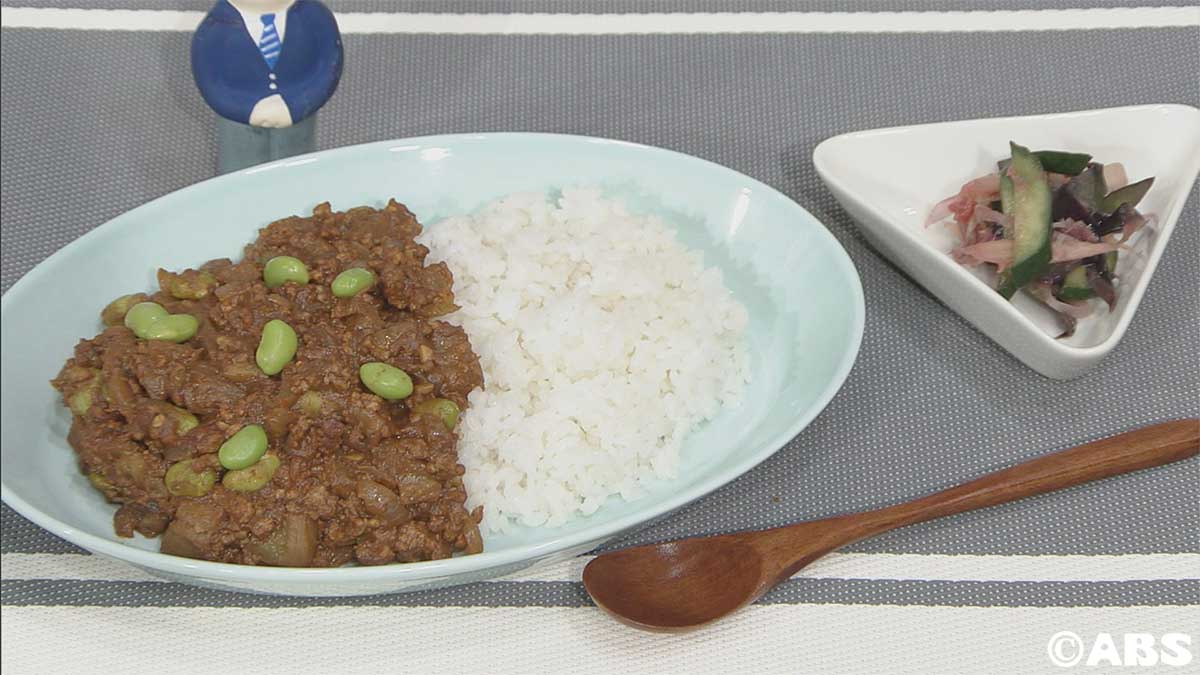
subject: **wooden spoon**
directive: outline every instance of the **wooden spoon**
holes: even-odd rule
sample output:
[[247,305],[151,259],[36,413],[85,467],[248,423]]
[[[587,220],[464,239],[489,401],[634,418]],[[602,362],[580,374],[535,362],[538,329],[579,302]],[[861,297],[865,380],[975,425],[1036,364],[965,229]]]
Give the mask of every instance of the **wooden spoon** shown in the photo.
[[1185,419],[1154,425],[1031,460],[944,491],[890,507],[765,530],[689,539],[626,549],[598,556],[583,569],[583,584],[597,605],[627,624],[647,630],[678,631],[698,627],[725,616],[751,602],[810,563],[839,547],[897,528],[974,509],[986,507],[1192,457],[1200,451],[1200,419]]

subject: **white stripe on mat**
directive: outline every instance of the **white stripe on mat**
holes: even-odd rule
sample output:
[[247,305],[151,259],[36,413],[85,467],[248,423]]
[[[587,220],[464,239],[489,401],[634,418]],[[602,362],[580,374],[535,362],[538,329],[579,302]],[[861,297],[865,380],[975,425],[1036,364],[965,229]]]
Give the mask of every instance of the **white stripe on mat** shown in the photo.
[[[1065,582],[1088,581],[1175,580],[1200,578],[1200,554],[1167,554],[1023,556],[889,554],[835,553],[800,572],[798,578],[892,580]],[[53,580],[149,581],[162,581],[134,567],[105,557],[78,554],[7,553],[0,555],[0,577],[6,580],[48,579]],[[565,562],[522,571],[496,581],[578,582],[584,566],[592,557],[582,556]]]
[[[1124,633],[1144,633],[1158,641],[1169,633],[1191,633],[1191,644],[1171,653],[1171,662],[1200,661],[1193,607],[1015,608],[906,607],[847,605],[774,605],[749,607],[703,630],[673,635],[644,633],[616,623],[596,608],[364,607],[316,607],[279,609],[108,607],[2,607],[0,625],[4,633],[3,666],[12,673],[112,673],[118,666],[146,673],[371,673],[654,673],[1067,673],[1050,662],[1047,644],[1060,631],[1071,631],[1090,648],[1101,631],[1114,637],[1119,650]],[[1077,672],[1110,671],[1078,665]],[[1059,652],[1073,657],[1072,643]],[[1176,665],[1161,672],[1184,672]]]
[[[1200,26],[1200,6],[1022,10],[921,12],[778,12],[594,14],[498,14],[380,13],[343,12],[337,15],[342,33],[351,34],[570,35],[722,34],[741,33],[920,33],[1111,29]],[[204,15],[200,12],[165,10],[114,10],[102,9],[3,7],[0,11],[0,26],[7,28],[138,31],[192,31]]]

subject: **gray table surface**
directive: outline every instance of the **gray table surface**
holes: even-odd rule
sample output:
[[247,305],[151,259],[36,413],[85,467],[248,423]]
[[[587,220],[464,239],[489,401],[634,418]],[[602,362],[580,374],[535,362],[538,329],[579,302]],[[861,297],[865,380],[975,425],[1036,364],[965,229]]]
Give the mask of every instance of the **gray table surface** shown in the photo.
[[[1200,29],[1168,28],[1011,34],[520,36],[347,35],[347,70],[340,89],[318,120],[320,148],[423,134],[488,130],[552,131],[619,138],[675,149],[730,166],[776,187],[813,212],[842,241],[861,273],[867,300],[866,333],[859,360],[843,390],[817,420],[769,461],[732,484],[613,546],[791,522],[903,500],[1056,449],[1158,420],[1200,415],[1200,214],[1195,189],[1138,314],[1124,340],[1096,371],[1074,382],[1050,382],[1014,360],[867,247],[813,170],[810,153],[821,139],[846,131],[891,125],[1154,102],[1200,104]],[[0,275],[4,289],[62,245],[133,206],[213,175],[212,118],[191,84],[185,33],[6,29],[3,34],[0,135]],[[1191,461],[898,531],[851,547],[860,552],[975,554],[1055,554],[1192,553],[1200,551],[1200,461]],[[1039,582],[976,582],[797,579],[767,596],[765,603],[833,602],[890,605],[1091,606],[1200,603],[1200,583],[1194,580]],[[2,581],[5,605],[134,603],[155,606],[304,606],[315,604],[583,605],[589,603],[577,582],[483,584],[425,593],[337,601],[258,597],[139,582],[7,579]],[[413,0],[387,6],[412,11],[625,11],[633,2],[606,5],[550,0],[506,4],[461,0],[440,5]],[[0,549],[5,553],[77,551],[4,508]],[[637,6],[642,11],[718,11],[735,5],[694,0],[655,0]],[[961,4],[940,0],[868,0],[858,10],[943,9]],[[764,11],[845,9],[827,0],[763,1],[738,5]],[[103,0],[97,6],[204,8],[206,1]],[[1024,8],[1039,4],[1032,0],[982,0],[972,8]],[[344,0],[337,8],[364,11],[381,8],[383,0]],[[1060,0],[1055,7],[1123,5],[1094,0]],[[4,5],[64,6],[65,0],[25,0]],[[1028,67],[1001,67],[1014,54]]]

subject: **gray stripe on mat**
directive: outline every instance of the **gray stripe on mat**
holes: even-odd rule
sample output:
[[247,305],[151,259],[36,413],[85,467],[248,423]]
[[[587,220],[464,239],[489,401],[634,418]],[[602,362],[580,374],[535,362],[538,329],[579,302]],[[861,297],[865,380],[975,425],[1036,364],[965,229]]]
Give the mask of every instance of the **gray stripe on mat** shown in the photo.
[[[311,598],[256,595],[197,588],[175,583],[56,580],[3,580],[0,585],[4,606],[222,607],[271,608],[354,606],[461,606],[506,607],[515,606],[578,607],[592,604],[579,582],[484,582],[466,586],[409,593],[343,598]],[[760,600],[760,604],[849,604],[994,607],[1064,607],[1081,606],[1190,605],[1200,603],[1200,580],[1105,582],[972,582],[806,579],[794,579],[784,583]]]

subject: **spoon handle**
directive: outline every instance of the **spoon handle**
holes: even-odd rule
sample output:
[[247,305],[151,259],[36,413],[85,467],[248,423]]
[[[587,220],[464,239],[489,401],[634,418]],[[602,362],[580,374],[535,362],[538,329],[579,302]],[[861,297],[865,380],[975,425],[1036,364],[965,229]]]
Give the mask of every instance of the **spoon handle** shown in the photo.
[[955,487],[904,503],[851,516],[857,526],[850,526],[845,534],[853,541],[896,528],[928,520],[1012,501],[1134,471],[1166,464],[1195,456],[1200,452],[1200,419],[1183,419],[1142,428],[1041,457],[979,478]]

